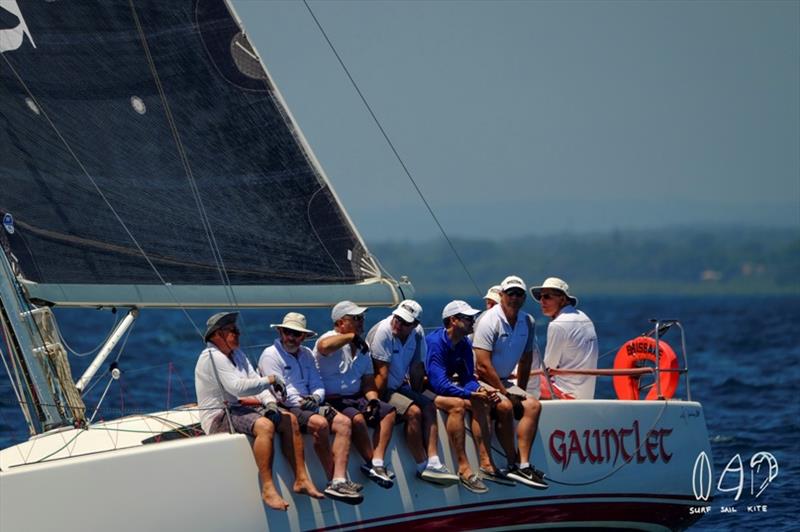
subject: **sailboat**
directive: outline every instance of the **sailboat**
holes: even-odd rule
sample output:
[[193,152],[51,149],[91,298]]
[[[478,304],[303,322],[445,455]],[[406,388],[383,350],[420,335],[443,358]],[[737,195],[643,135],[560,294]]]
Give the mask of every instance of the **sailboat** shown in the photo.
[[[247,437],[235,434],[202,435],[195,405],[94,423],[81,396],[138,314],[167,307],[187,314],[187,309],[326,307],[346,298],[367,306],[390,306],[413,295],[412,284],[392,278],[372,255],[347,214],[230,3],[224,0],[119,0],[67,2],[0,0],[0,136],[0,219],[0,314],[3,362],[30,431],[30,439],[0,451],[0,530],[267,530],[436,529],[623,528],[672,531],[690,526],[708,505],[709,444],[702,404],[659,396],[654,400],[547,401],[544,407],[533,458],[551,482],[547,491],[493,485],[487,495],[429,485],[414,478],[413,461],[398,433],[387,457],[398,478],[392,492],[366,485],[364,504],[356,506],[290,495],[291,472],[280,457],[274,463],[279,489],[292,505],[287,513],[268,510],[260,499],[257,472]],[[127,310],[83,376],[73,376],[52,308],[122,309]],[[312,456],[307,465],[317,486],[325,477]],[[452,469],[452,453],[443,437],[442,454]],[[352,459],[350,475],[358,478],[358,460]]]

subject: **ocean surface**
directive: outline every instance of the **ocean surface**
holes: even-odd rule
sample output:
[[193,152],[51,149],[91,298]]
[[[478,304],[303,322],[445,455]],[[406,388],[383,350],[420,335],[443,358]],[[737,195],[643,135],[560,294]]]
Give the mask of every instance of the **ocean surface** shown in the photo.
[[[685,328],[692,398],[703,404],[712,446],[715,485],[729,462],[738,455],[745,467],[745,485],[738,502],[735,491],[716,491],[712,509],[691,530],[796,530],[800,469],[800,402],[797,391],[800,379],[800,297],[713,297],[581,297],[580,307],[594,320],[600,342],[600,367],[612,367],[614,356],[621,343],[650,329],[649,318],[679,319]],[[196,327],[202,329],[209,312],[189,311],[143,311],[126,339],[121,342],[108,361],[118,358],[123,378],[111,384],[95,419],[110,418],[194,402],[193,369],[201,344]],[[62,333],[70,348],[79,354],[71,356],[72,374],[78,377],[90,363],[94,350],[120,316],[107,311],[59,310],[57,315]],[[27,430],[5,371],[0,369],[0,448],[27,439]],[[278,323],[285,311],[249,311],[244,314],[242,342],[254,363],[263,347],[275,339],[269,323]],[[761,452],[773,454],[779,466],[778,477],[757,497],[750,492],[749,465],[752,455]],[[445,298],[420,298],[425,327],[437,327]],[[109,381],[107,362],[85,398],[89,411],[93,412]],[[321,332],[328,329],[330,311],[317,309],[306,311],[311,328]],[[544,348],[547,322],[529,300],[525,308],[536,316],[540,348]],[[597,398],[611,398],[615,396],[610,380],[598,379]],[[388,314],[387,309],[371,309],[367,316],[367,328]],[[681,341],[675,329],[664,337],[678,352]],[[736,488],[733,473],[723,478],[722,489]],[[722,506],[737,508],[737,513],[721,513]],[[749,512],[747,507],[766,506],[766,511]],[[686,397],[686,389],[682,383],[677,395]]]

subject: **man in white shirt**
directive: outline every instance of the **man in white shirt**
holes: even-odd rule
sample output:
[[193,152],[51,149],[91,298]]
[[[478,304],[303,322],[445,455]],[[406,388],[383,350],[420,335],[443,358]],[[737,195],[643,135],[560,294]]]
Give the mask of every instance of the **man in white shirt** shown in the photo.
[[[547,342],[545,350],[544,363],[547,368],[562,369],[597,369],[598,342],[594,325],[587,315],[576,308],[578,299],[569,294],[569,285],[561,279],[554,277],[544,280],[543,285],[531,288],[532,297],[540,303],[543,314],[551,319],[547,331]],[[557,398],[572,399],[594,399],[596,377],[592,375],[567,375],[554,375],[551,385]],[[543,375],[541,387],[544,398],[550,398],[549,388]]]
[[[314,348],[314,355],[325,389],[327,400],[340,412],[350,418],[352,425],[352,442],[365,461],[360,469],[368,478],[387,490],[394,485],[394,475],[384,464],[385,453],[392,435],[396,415],[395,408],[379,399],[374,377],[374,371],[368,345],[362,337],[365,309],[350,301],[342,301],[333,307],[331,317],[335,328],[323,334],[317,341]],[[374,447],[367,426],[373,427],[377,434]]]
[[442,485],[459,483],[458,477],[452,474],[440,460],[438,454],[438,429],[434,399],[423,394],[424,365],[427,349],[424,330],[418,321],[423,309],[415,300],[403,300],[390,316],[374,325],[369,332],[366,339],[371,351],[375,373],[375,383],[380,396],[393,407],[405,423],[405,435],[408,447],[417,465],[417,476],[423,480]]
[[[473,342],[476,364],[476,371],[481,382],[499,391],[503,399],[495,406],[497,434],[508,461],[508,470],[499,472],[515,480],[534,488],[543,489],[548,487],[541,473],[533,467],[529,460],[542,406],[534,394],[527,391],[531,364],[539,365],[539,353],[534,341],[534,323],[532,318],[521,310],[525,300],[526,288],[524,281],[516,276],[508,276],[501,283],[501,303],[486,311],[476,326]],[[518,420],[516,435],[519,446],[519,462],[514,441],[514,417]],[[509,380],[517,367],[517,384]]]
[[[307,328],[305,315],[289,311],[280,324],[271,324],[271,328],[278,330],[279,338],[263,351],[258,363],[260,374],[281,374],[286,382],[286,392],[281,402],[297,419],[301,431],[311,434],[314,442],[314,448],[329,482],[323,493],[332,499],[351,504],[358,504],[364,500],[359,492],[362,486],[347,479],[346,473],[351,439],[351,420],[325,403],[325,390],[312,351],[301,344],[306,338],[316,336],[315,332]],[[334,434],[333,447],[330,442],[330,431]]]
[[202,428],[208,434],[230,431],[254,436],[253,450],[262,485],[262,499],[271,508],[285,511],[289,505],[277,492],[272,476],[273,438],[276,431],[280,433],[283,452],[295,471],[294,491],[317,498],[323,497],[307,476],[302,443],[294,416],[278,409],[274,395],[270,391],[270,385],[279,395],[286,390],[283,381],[277,373],[261,377],[253,369],[247,357],[239,348],[239,330],[236,324],[238,312],[215,314],[208,319],[205,335],[206,347],[199,355],[195,370],[195,383]]

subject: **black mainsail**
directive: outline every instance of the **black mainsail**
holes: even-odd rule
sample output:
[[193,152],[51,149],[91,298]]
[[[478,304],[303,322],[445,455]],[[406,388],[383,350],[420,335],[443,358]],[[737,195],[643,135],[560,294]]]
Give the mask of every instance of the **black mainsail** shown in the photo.
[[101,2],[84,0],[67,2],[0,2],[0,214],[3,218],[2,234],[31,296],[61,305],[211,306],[326,305],[347,298],[370,304],[391,304],[401,296],[397,283],[383,274],[347,216],[230,6],[222,0],[105,0]]

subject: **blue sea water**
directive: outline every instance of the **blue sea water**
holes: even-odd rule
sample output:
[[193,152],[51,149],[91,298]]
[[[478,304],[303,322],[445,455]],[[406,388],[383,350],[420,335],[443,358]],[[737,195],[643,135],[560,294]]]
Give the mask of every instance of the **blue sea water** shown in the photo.
[[[715,484],[730,460],[738,455],[745,466],[745,487],[737,502],[735,492],[716,491],[712,511],[696,524],[692,530],[795,530],[800,471],[800,402],[796,393],[800,377],[800,297],[705,297],[582,297],[580,307],[594,320],[600,341],[600,367],[611,367],[619,345],[650,328],[649,318],[679,319],[685,327],[692,397],[703,404],[712,446]],[[210,312],[143,311],[128,337],[108,360],[118,357],[123,377],[111,385],[96,419],[151,411],[194,402],[193,367],[201,345],[190,318],[200,329]],[[65,340],[77,352],[86,352],[99,345],[118,316],[107,311],[59,310],[57,314]],[[0,374],[0,448],[27,438],[27,430],[7,377]],[[242,342],[253,360],[274,337],[267,324],[278,322],[285,311],[248,311],[244,316]],[[778,461],[779,475],[758,497],[750,493],[749,460],[757,452],[770,452]],[[447,300],[440,298],[419,298],[424,308],[423,323],[426,327],[437,327],[440,310]],[[107,367],[85,398],[89,412],[93,411],[108,381]],[[327,309],[306,310],[311,327],[322,332],[330,322]],[[529,301],[527,309],[536,316],[540,347],[544,348],[546,321]],[[71,356],[73,374],[79,376],[91,361],[91,356]],[[597,397],[614,397],[612,383],[599,379]],[[389,313],[385,309],[373,309],[368,313],[367,327]],[[677,349],[680,343],[673,330],[664,338]],[[721,488],[734,488],[734,474],[724,477]],[[735,513],[721,513],[722,506],[737,508]],[[748,512],[758,504],[767,511]],[[683,384],[677,394],[686,397]]]

